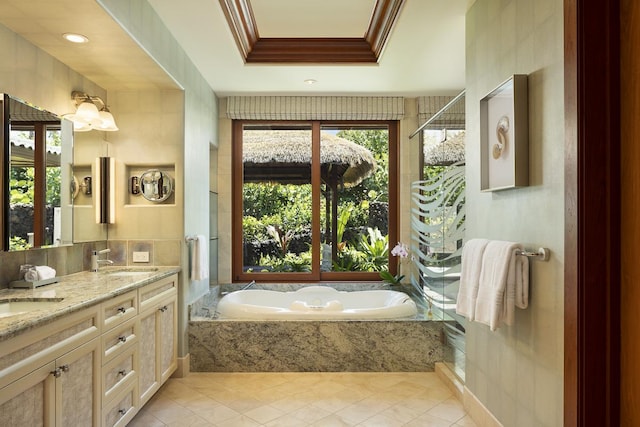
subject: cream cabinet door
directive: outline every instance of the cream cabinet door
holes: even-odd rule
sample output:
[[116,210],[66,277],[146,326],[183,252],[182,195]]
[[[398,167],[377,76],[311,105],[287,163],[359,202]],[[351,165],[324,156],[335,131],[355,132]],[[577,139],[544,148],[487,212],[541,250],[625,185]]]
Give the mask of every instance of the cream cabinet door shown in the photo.
[[91,427],[99,425],[100,421],[101,395],[101,344],[100,339],[94,339],[56,359],[56,366],[55,370],[56,406],[55,410],[57,426]]
[[144,405],[158,389],[160,386],[159,376],[157,374],[158,369],[156,353],[157,353],[158,331],[158,318],[157,309],[153,308],[140,313],[139,318],[139,361],[139,382],[140,406]]
[[170,376],[175,370],[177,366],[177,296],[174,291],[167,297],[141,312],[139,316],[139,377],[140,405],[144,405],[149,399]]
[[1,424],[6,426],[53,427],[55,423],[54,403],[55,399],[55,379],[53,374],[55,367],[55,362],[50,362],[8,385],[0,390],[0,416]]
[[175,294],[160,304],[158,311],[159,341],[158,339],[159,358],[158,362],[160,369],[160,379],[161,383],[165,382],[177,368],[177,297]]

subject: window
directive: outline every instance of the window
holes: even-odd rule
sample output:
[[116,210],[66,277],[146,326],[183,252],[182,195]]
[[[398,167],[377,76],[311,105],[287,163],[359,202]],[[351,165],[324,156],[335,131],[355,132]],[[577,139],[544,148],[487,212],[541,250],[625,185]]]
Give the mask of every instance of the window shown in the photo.
[[389,242],[396,242],[397,166],[397,122],[275,122],[234,121],[234,213],[233,280],[307,281],[354,280],[379,280],[379,272],[389,268]]

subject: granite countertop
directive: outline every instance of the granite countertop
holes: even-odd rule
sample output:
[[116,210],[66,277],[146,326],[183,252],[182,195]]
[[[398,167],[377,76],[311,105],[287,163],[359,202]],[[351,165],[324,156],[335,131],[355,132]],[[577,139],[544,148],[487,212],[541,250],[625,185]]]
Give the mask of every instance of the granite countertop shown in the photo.
[[[54,304],[46,304],[40,309],[18,313],[0,313],[0,342],[8,339],[34,328],[45,325],[68,314],[102,302],[116,296],[138,288],[163,278],[179,272],[181,267],[172,266],[144,267],[101,267],[99,273],[86,271],[59,277],[59,282],[32,289],[0,289],[0,307],[4,302],[43,301],[53,300]],[[129,275],[121,273],[134,270],[135,274]]]

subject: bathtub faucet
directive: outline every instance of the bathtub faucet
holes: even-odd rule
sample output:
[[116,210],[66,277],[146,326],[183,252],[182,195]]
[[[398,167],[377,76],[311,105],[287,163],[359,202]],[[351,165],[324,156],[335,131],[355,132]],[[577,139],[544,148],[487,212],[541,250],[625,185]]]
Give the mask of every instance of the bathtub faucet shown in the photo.
[[251,287],[257,283],[255,282],[257,281],[253,280],[250,282],[241,289],[241,290],[245,290]]

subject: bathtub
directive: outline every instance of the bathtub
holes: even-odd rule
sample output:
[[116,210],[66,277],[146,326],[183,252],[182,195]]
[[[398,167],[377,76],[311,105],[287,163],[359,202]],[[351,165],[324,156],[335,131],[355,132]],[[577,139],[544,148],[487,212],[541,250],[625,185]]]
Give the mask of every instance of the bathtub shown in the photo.
[[253,289],[236,291],[223,296],[218,303],[216,310],[217,319],[275,320],[380,320],[413,318],[417,313],[417,306],[409,296],[402,292],[387,290],[372,290],[343,292],[327,286],[308,286],[292,292]]

